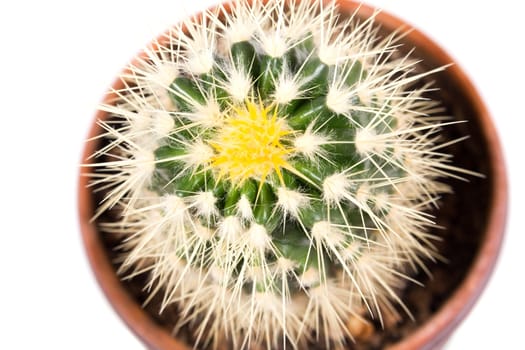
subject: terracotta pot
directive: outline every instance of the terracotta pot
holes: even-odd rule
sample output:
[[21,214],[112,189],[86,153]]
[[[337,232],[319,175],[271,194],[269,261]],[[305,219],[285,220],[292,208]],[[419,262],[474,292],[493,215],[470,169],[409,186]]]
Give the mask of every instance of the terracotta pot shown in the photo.
[[[433,314],[395,344],[391,345],[390,349],[433,349],[442,345],[468,313],[484,288],[496,262],[502,240],[505,225],[507,206],[507,182],[501,146],[489,113],[472,84],[458,65],[454,64],[434,77],[448,109],[460,118],[468,120],[466,133],[472,136],[468,142],[471,146],[461,146],[459,158],[467,161],[467,168],[479,171],[486,175],[485,179],[466,184],[459,194],[464,196],[460,203],[474,206],[467,217],[460,220],[463,230],[468,230],[476,240],[477,250],[473,253],[460,283],[450,292],[449,296]],[[151,349],[192,349],[189,345],[172,337],[169,330],[158,324],[141,306],[129,292],[117,276],[105,242],[95,223],[91,221],[96,207],[95,197],[88,185],[89,178],[82,173],[79,179],[78,198],[80,228],[89,261],[100,286],[116,311],[133,332]],[[413,30],[403,38],[405,49],[416,48],[414,56],[422,58],[424,67],[437,67],[454,62],[452,58],[421,32]],[[407,26],[403,21],[383,12],[376,16],[376,21],[386,32]],[[89,163],[88,157],[98,148],[99,142],[91,141],[85,147],[82,163]],[[349,1],[339,1],[341,10],[351,14],[359,5]],[[103,130],[94,122],[88,137],[96,136]],[[364,5],[359,10],[361,15],[368,16],[374,12],[373,8]],[[107,118],[107,112],[98,112],[94,120]],[[119,90],[121,83],[117,81],[112,87]],[[112,96],[107,96],[105,102],[111,101]],[[483,198],[476,197],[476,193],[482,193]]]

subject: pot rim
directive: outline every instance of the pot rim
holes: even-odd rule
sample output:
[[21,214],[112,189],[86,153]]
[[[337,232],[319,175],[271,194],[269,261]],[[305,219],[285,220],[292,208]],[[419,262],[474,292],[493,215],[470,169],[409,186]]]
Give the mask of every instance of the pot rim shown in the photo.
[[[412,28],[404,39],[415,47],[422,48],[442,64],[455,63],[447,69],[447,74],[452,77],[459,89],[465,92],[479,121],[483,137],[489,147],[487,156],[490,166],[493,183],[492,193],[484,239],[466,277],[434,315],[409,335],[390,347],[391,350],[414,349],[432,349],[443,344],[457,326],[468,314],[481,294],[496,264],[504,235],[507,212],[508,188],[504,157],[500,141],[488,110],[469,78],[452,57],[431,39],[399,18],[381,10],[376,16],[375,22],[388,30],[395,30],[401,28]],[[118,277],[110,260],[95,224],[92,220],[95,206],[89,186],[89,175],[86,168],[81,167],[78,185],[78,210],[80,230],[87,257],[97,281],[113,308],[130,329],[148,348],[161,349],[190,350],[188,345],[174,337],[164,328],[156,323],[129,294]],[[375,7],[353,1],[337,0],[342,12],[352,13],[359,7],[359,15],[369,16],[376,12]],[[106,117],[108,113],[98,110],[87,139],[99,134],[103,131],[96,121]],[[88,142],[84,148],[81,163],[85,163],[97,147],[97,142]],[[108,92],[102,102],[109,103],[115,95]],[[118,77],[111,86],[116,89],[123,86]],[[141,52],[138,57],[145,53]]]

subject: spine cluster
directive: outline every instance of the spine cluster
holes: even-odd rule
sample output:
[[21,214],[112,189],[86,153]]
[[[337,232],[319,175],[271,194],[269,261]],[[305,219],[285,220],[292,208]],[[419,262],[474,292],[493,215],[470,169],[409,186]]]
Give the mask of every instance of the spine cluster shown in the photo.
[[162,295],[162,308],[175,303],[180,313],[179,327],[190,324],[197,345],[216,345],[226,338],[234,348],[267,347],[297,347],[312,340],[336,347],[352,339],[351,320],[372,317],[381,320],[381,311],[403,304],[396,293],[409,279],[410,272],[425,268],[424,261],[438,257],[429,228],[435,226],[428,212],[441,194],[450,190],[438,179],[466,172],[451,165],[451,157],[440,150],[451,142],[441,141],[440,129],[450,121],[440,115],[440,104],[423,96],[430,87],[420,81],[433,72],[415,73],[416,61],[398,51],[398,35],[380,37],[373,17],[363,19],[354,14],[341,14],[335,2],[283,0],[245,2],[240,0],[227,7],[220,6],[175,26],[133,63],[121,77],[122,88],[112,91],[116,99],[100,107],[110,115],[109,119],[99,121],[107,144],[93,156],[103,160],[95,164],[94,184],[106,193],[97,214],[116,207],[121,215],[118,222],[103,224],[106,231],[121,234],[124,260],[120,268],[126,277],[147,273],[150,281],[146,287],[151,296]]

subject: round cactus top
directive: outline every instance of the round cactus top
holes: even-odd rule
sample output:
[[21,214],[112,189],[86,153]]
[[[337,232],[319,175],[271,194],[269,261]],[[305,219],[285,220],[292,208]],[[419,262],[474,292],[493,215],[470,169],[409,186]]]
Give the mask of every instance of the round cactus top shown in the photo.
[[107,158],[95,166],[101,168],[95,178],[106,194],[99,213],[116,206],[121,216],[120,222],[104,224],[107,231],[124,234],[122,271],[149,272],[152,295],[163,293],[162,309],[175,302],[181,307],[180,325],[194,323],[196,343],[213,343],[226,333],[236,347],[293,345],[312,339],[326,339],[327,346],[340,344],[353,337],[349,324],[367,314],[380,317],[382,309],[400,301],[396,293],[409,279],[407,268],[424,268],[424,260],[438,256],[429,229],[435,225],[427,212],[441,194],[450,190],[439,178],[466,171],[454,167],[441,149],[452,141],[441,141],[440,129],[448,123],[438,104],[424,95],[431,88],[424,78],[435,71],[415,73],[417,61],[398,51],[399,35],[379,36],[373,19],[340,13],[335,2],[279,0],[267,1],[234,1],[231,7],[220,6],[173,28],[131,66],[121,78],[124,88],[114,91],[117,99],[100,107],[111,115],[101,122],[108,144],[95,155]]

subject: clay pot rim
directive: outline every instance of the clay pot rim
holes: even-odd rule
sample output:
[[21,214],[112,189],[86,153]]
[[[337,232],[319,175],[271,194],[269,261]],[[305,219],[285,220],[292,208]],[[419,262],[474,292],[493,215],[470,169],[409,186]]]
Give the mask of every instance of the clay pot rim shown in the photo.
[[[507,213],[508,193],[508,184],[502,147],[488,110],[469,78],[451,56],[432,40],[417,29],[412,29],[404,39],[428,54],[432,54],[435,60],[444,64],[455,63],[447,69],[447,74],[454,79],[455,84],[465,93],[477,115],[483,136],[489,146],[487,158],[490,162],[493,184],[493,191],[484,239],[466,277],[449,298],[432,317],[408,336],[389,348],[398,350],[407,349],[431,349],[443,344],[460,322],[467,316],[482,292],[495,266],[502,243]],[[81,168],[78,185],[78,206],[79,224],[86,254],[97,281],[116,312],[141,341],[150,348],[161,349],[190,350],[186,344],[173,337],[152,319],[128,293],[116,274],[95,226],[91,220],[95,207],[88,183],[87,168]],[[404,21],[383,11],[376,15],[376,23],[388,30],[395,30],[401,28],[413,28]],[[350,13],[358,7],[360,15],[369,16],[376,10],[371,6],[350,1],[337,0],[341,9]],[[102,128],[95,122],[106,117],[107,113],[99,110],[96,114],[88,135],[88,139],[100,133]],[[89,142],[84,150],[81,162],[84,163],[95,150],[96,142]],[[118,78],[111,86],[117,89],[123,84]],[[110,102],[113,96],[110,92],[104,99],[104,103]]]

